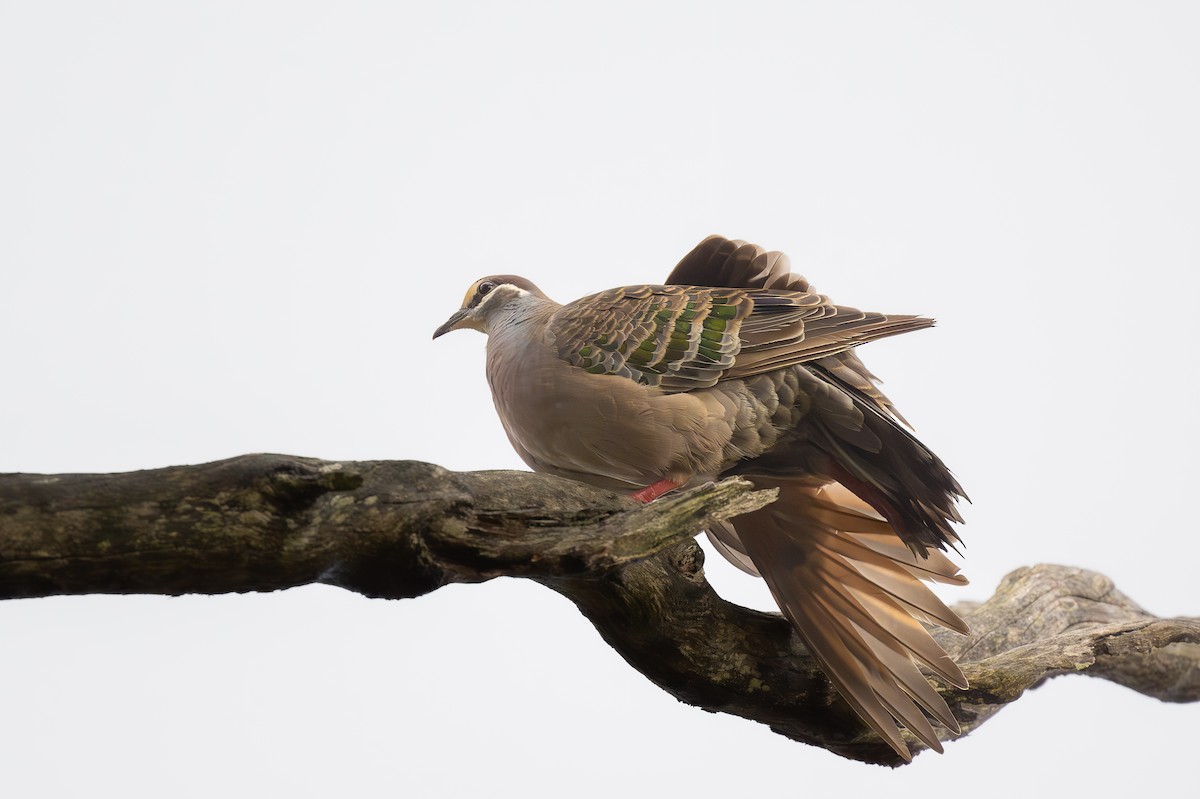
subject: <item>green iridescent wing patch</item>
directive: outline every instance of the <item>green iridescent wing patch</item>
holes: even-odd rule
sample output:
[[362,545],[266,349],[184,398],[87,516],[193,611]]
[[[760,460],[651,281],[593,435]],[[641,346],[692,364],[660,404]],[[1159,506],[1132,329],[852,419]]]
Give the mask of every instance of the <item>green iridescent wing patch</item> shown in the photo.
[[739,332],[756,307],[754,293],[736,289],[669,286],[635,286],[611,290],[570,303],[557,313],[551,326],[560,357],[592,373],[617,375],[674,392],[714,385],[732,367],[743,345]]
[[560,358],[591,373],[619,376],[671,392],[710,387],[722,379],[745,377],[824,357],[873,339],[933,324],[930,320],[910,316],[892,317],[831,304],[825,296],[813,292],[683,286],[630,286],[591,295],[562,307],[552,318],[549,330]]

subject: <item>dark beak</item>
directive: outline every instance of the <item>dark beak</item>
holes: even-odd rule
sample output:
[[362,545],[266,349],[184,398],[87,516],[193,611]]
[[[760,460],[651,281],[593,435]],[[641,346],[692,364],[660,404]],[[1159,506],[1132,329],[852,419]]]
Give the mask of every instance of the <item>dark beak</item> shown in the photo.
[[456,325],[465,317],[470,310],[469,308],[464,308],[457,311],[443,324],[433,333],[433,340],[452,330],[456,329]]

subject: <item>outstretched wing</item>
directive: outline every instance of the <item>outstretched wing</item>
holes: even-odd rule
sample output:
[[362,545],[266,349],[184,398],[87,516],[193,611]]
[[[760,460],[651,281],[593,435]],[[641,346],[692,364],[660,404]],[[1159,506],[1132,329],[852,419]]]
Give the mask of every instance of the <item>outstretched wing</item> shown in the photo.
[[808,291],[785,291],[672,285],[622,287],[586,297],[562,307],[551,320],[549,329],[561,358],[592,373],[616,375],[674,392],[710,387],[722,379],[742,378],[826,357],[874,339],[929,326],[931,320],[910,316],[889,316],[831,304],[827,297]]

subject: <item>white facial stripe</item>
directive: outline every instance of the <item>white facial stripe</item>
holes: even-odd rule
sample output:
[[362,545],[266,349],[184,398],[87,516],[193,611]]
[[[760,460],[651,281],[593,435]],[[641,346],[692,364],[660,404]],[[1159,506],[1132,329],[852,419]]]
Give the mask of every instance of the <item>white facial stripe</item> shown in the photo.
[[481,312],[487,307],[496,302],[495,298],[502,297],[498,302],[504,303],[514,298],[521,298],[530,296],[531,292],[510,284],[499,284],[486,295],[483,298],[476,307],[476,312]]

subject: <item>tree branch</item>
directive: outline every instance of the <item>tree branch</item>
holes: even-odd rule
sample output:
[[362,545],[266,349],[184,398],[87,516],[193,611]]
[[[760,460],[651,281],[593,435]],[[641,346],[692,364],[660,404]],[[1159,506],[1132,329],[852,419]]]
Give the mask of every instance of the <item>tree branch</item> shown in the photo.
[[[571,599],[612,647],[653,682],[686,703],[766,723],[781,734],[860,760],[897,765],[903,762],[842,701],[782,616],[740,608],[717,597],[702,575],[703,554],[691,537],[708,523],[761,507],[774,498],[737,479],[665,497],[649,505],[558,478],[519,472],[456,473],[418,462],[339,463],[275,455],[252,455],[209,464],[112,475],[0,475],[0,598],[97,593],[208,593],[268,591],[319,581],[374,597],[415,597],[452,582],[478,582],[502,575],[532,578]],[[1157,619],[1123,596],[1102,575],[1058,565],[1014,571],[985,604],[957,608],[975,631],[971,637],[935,632],[972,682],[967,692],[939,686],[967,735],[1020,693],[1059,673],[1083,673],[1109,679],[1164,701],[1200,701],[1200,619]]]

